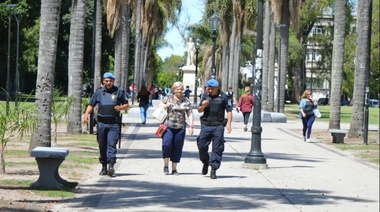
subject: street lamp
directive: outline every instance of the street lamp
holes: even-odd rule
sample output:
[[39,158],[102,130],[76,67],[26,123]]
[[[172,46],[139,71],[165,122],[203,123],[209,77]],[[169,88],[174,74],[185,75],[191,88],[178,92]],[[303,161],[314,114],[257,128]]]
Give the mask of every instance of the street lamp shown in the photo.
[[197,95],[198,83],[198,57],[200,45],[200,39],[198,38],[196,39],[195,40],[195,45],[196,53],[195,51],[196,56],[195,67],[195,75],[194,92],[194,107],[197,107],[197,97],[198,93]]
[[181,64],[179,66],[179,71],[176,73],[177,77],[177,81],[183,80],[181,78],[183,66],[184,66],[184,60],[182,57],[181,62]]
[[263,46],[263,0],[258,0],[258,12],[257,35],[256,55],[255,70],[254,68],[255,74],[253,77],[254,84],[252,89],[254,94],[255,101],[255,105],[253,113],[253,122],[251,130],[252,134],[251,141],[251,149],[246,157],[244,166],[251,168],[267,169],[266,159],[263,154],[261,150],[261,135],[262,131],[261,122],[261,109],[262,75],[262,70],[263,62],[262,58]]
[[278,73],[277,96],[277,111],[279,114],[280,110],[280,91],[281,85],[280,87],[281,78],[280,73],[281,75],[281,51],[282,33],[282,27],[286,27],[286,25],[284,24],[280,24],[276,26],[279,28],[279,43],[278,60]]
[[212,55],[212,61],[211,74],[211,78],[215,78],[215,72],[216,68],[215,63],[215,56],[216,46],[215,48],[216,42],[217,33],[219,26],[219,17],[217,13],[214,13],[209,19],[210,26],[212,33],[213,31],[212,38],[213,42]]

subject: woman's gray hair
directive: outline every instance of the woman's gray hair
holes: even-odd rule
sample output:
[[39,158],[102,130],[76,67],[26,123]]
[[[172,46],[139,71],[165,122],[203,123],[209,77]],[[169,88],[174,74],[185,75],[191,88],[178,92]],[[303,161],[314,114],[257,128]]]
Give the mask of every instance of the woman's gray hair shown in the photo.
[[172,93],[174,93],[174,90],[179,87],[182,87],[183,89],[183,85],[182,82],[176,81],[178,82],[175,82],[172,86]]

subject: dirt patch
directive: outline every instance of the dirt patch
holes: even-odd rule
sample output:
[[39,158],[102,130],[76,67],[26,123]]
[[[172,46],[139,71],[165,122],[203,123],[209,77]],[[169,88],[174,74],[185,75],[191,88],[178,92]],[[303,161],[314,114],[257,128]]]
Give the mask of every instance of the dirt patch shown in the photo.
[[[368,138],[368,145],[365,145],[362,137],[356,138],[350,138],[346,135],[344,139],[344,144],[336,144],[332,143],[332,138],[331,133],[327,130],[315,130],[313,129],[311,137],[312,137],[311,141],[315,140],[321,143],[325,144],[334,149],[348,153],[361,160],[365,161],[379,165],[379,144],[376,143],[376,139],[378,138],[379,134],[375,131],[369,131]],[[302,130],[294,130],[294,133],[302,135]]]

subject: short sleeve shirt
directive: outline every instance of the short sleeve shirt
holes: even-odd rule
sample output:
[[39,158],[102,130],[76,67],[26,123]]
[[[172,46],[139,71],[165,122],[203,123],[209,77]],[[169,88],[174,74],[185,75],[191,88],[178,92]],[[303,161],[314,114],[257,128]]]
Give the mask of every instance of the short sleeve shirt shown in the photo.
[[172,103],[173,105],[174,106],[167,108],[168,115],[164,123],[164,124],[170,128],[177,129],[181,129],[186,127],[186,115],[188,116],[193,113],[191,105],[191,102],[186,98],[182,98],[177,100],[172,94],[165,96],[162,101],[163,104]]

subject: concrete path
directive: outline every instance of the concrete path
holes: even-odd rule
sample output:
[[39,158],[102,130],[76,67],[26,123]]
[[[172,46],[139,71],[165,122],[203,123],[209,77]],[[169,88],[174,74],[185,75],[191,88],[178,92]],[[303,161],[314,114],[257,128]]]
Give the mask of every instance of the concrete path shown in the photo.
[[[153,119],[148,119],[146,126],[141,124],[138,108],[133,108],[122,118],[126,124],[123,133],[122,147],[119,151],[115,177],[99,176],[93,176],[88,180],[80,185],[78,197],[65,204],[61,204],[57,211],[314,211],[334,211],[355,212],[360,211],[379,212],[379,166],[359,161],[349,154],[338,151],[313,139],[311,143],[303,142],[302,135],[294,134],[294,129],[298,129],[302,126],[298,120],[285,123],[262,123],[261,146],[266,161],[267,169],[254,169],[246,168],[244,161],[251,149],[251,132],[243,132],[242,115],[234,112],[233,131],[229,134],[225,134],[226,144],[221,168],[217,172],[218,179],[214,180],[210,179],[209,175],[201,175],[202,164],[199,160],[196,142],[196,138],[200,130],[198,113],[194,110],[196,116],[195,121],[196,125],[194,135],[186,137],[182,160],[178,166],[179,176],[164,175],[161,148],[161,139],[154,136],[159,122]],[[313,129],[327,129],[329,123],[322,123],[317,120]]]

